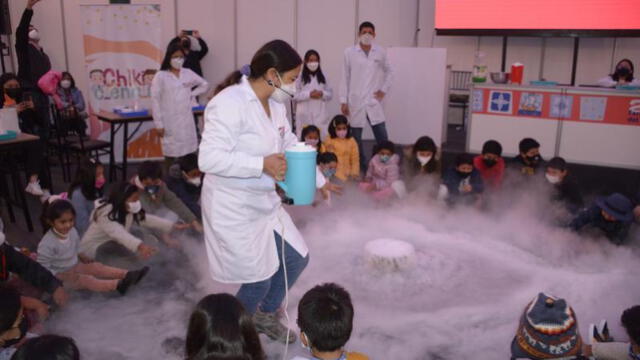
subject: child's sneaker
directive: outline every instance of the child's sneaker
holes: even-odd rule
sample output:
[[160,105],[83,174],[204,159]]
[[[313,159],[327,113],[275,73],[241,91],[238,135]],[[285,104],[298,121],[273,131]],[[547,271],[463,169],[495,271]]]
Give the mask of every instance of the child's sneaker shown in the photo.
[[40,185],[39,179],[35,181],[33,181],[29,182],[29,183],[25,189],[25,193],[26,192],[35,196],[40,196],[44,195],[44,192]]
[[287,343],[291,344],[295,342],[297,338],[294,332],[290,330],[280,322],[276,313],[267,313],[257,310],[253,317],[253,322],[258,333],[262,333],[271,339],[283,343]]
[[135,284],[136,278],[137,280],[137,276],[136,272],[128,271],[124,278],[118,281],[116,290],[122,295],[125,295],[131,285]]
[[589,338],[589,344],[593,344],[597,343],[604,342],[595,324],[591,323],[589,326],[589,330],[588,334]]
[[148,266],[146,266],[138,270],[132,271],[127,272],[131,273],[133,278],[133,284],[138,284],[146,275],[150,269]]
[[602,320],[600,323],[599,332],[601,336],[602,340],[602,342],[614,342],[614,340],[610,333],[608,326],[608,324],[606,320]]

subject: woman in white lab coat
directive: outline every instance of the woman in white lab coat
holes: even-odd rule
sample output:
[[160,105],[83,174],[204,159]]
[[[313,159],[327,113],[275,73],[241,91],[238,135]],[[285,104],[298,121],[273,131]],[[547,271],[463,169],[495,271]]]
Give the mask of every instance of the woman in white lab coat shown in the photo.
[[613,73],[603,78],[598,81],[598,85],[602,87],[607,87],[611,88],[613,87],[625,85],[632,86],[640,86],[640,80],[634,77],[634,66],[630,59],[622,59],[617,63]]
[[328,84],[320,66],[320,57],[318,52],[314,50],[308,50],[304,57],[304,66],[301,75],[296,84],[297,90],[294,100],[296,101],[296,119],[298,138],[304,126],[314,125],[326,133],[329,121],[326,111],[326,103],[332,99],[332,90]]
[[162,148],[166,170],[179,157],[196,152],[198,147],[197,134],[192,109],[195,97],[206,92],[209,84],[202,78],[191,70],[182,67],[185,57],[185,53],[180,45],[175,43],[169,45],[164,59],[161,66],[161,70],[156,73],[151,84],[152,112],[155,127],[162,140]]
[[252,313],[257,330],[276,340],[283,342],[295,342],[293,331],[287,337],[287,328],[280,323],[276,314],[285,296],[285,278],[290,288],[308,263],[308,249],[303,238],[282,206],[281,201],[275,190],[275,181],[284,179],[286,164],[283,153],[284,149],[297,142],[286,116],[285,102],[291,99],[295,92],[295,81],[299,73],[302,60],[293,48],[283,40],[274,40],[261,47],[251,60],[248,76],[236,71],[217,89],[222,89],[209,103],[205,111],[205,127],[199,151],[199,167],[205,174],[201,198],[206,249],[212,278],[221,282],[242,284],[237,296],[248,312]]

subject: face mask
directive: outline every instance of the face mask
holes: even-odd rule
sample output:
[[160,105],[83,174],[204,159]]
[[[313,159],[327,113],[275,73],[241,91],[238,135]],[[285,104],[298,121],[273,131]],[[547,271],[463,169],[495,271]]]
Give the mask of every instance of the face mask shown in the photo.
[[146,185],[144,189],[147,193],[153,196],[154,195],[159,192],[160,188],[160,186],[158,185]]
[[332,168],[327,168],[323,170],[322,169],[322,173],[326,179],[329,179],[335,175],[336,171],[336,169]]
[[23,91],[22,92],[22,88],[8,88],[4,90],[7,96],[13,99],[17,102],[18,102],[21,100]]
[[545,177],[549,183],[554,184],[554,185],[560,183],[561,180],[559,176],[553,176],[549,174],[545,173]]
[[28,35],[30,39],[34,41],[39,41],[40,40],[40,36],[38,30],[34,29],[30,30]]
[[316,147],[318,145],[319,141],[319,139],[305,139],[305,144],[309,145],[310,146]]
[[336,133],[337,137],[343,139],[347,137],[347,134],[348,130],[346,129],[342,130],[337,130]]
[[417,156],[417,159],[421,166],[425,166],[432,158],[432,156]]
[[182,57],[178,57],[176,58],[171,58],[171,65],[174,69],[178,70],[182,68],[184,63],[184,58]]
[[364,34],[359,37],[359,40],[362,45],[368,46],[372,44],[373,39],[373,35],[369,34]]
[[95,188],[97,189],[101,189],[104,185],[106,183],[106,179],[103,177],[99,178],[97,178],[95,182]]
[[390,160],[390,156],[388,155],[380,155],[380,159],[382,163],[386,163]]
[[319,67],[319,62],[308,62],[306,65],[308,69],[312,72],[316,72]]
[[142,206],[140,201],[139,200],[134,202],[129,202],[127,203],[128,207],[128,211],[133,214],[137,214],[138,213],[142,210]]
[[60,86],[65,89],[69,89],[71,86],[71,81],[69,80],[61,80],[60,82]]
[[630,74],[630,70],[626,67],[621,67],[617,69],[616,72],[619,75],[617,76],[621,76],[625,77],[629,75]]
[[193,178],[188,178],[187,181],[188,183],[197,187],[199,187],[200,186],[202,181],[201,178],[202,177],[197,177]]
[[292,99],[295,94],[296,90],[295,83],[285,84],[279,74],[277,74],[278,78],[280,82],[280,86],[276,86],[273,82],[269,82],[271,86],[275,87],[275,91],[269,96],[274,100],[280,103],[286,103],[287,101]]
[[530,156],[532,157],[527,156],[527,160],[533,165],[538,165],[541,159],[540,155],[536,155],[534,156]]
[[471,174],[471,172],[465,172],[457,170],[458,175],[464,179],[468,178]]
[[310,352],[312,351],[309,340],[308,339],[304,333],[301,333],[301,340],[303,336],[305,340],[307,345],[305,345],[305,342],[301,341],[300,342],[300,343],[303,348],[304,349],[309,351]]
[[7,348],[12,346],[18,343],[26,336],[28,329],[28,322],[24,315],[18,327],[20,333],[18,337],[13,339],[5,340],[3,347]]
[[489,168],[490,168],[496,165],[498,160],[492,159],[483,158],[483,164]]

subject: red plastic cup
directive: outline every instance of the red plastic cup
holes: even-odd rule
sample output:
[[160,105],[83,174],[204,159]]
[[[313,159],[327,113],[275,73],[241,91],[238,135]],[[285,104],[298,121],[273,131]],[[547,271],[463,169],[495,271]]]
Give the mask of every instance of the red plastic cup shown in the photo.
[[522,83],[524,70],[524,66],[521,64],[513,64],[511,68],[510,79],[510,83],[513,84],[517,84],[521,85]]

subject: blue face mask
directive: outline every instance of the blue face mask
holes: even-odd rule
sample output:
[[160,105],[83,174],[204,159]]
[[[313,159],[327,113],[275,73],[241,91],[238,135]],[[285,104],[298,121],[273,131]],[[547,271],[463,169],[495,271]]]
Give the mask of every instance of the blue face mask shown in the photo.
[[332,168],[329,168],[322,170],[322,174],[326,177],[325,178],[329,179],[335,175],[336,171],[336,169]]
[[155,195],[160,190],[160,186],[158,185],[149,185],[144,187],[145,191],[151,195]]
[[380,155],[380,159],[382,163],[387,163],[390,159],[391,157],[388,155]]

